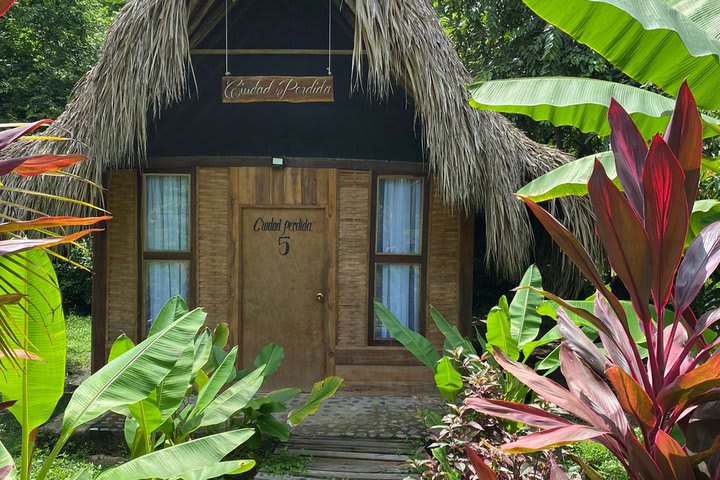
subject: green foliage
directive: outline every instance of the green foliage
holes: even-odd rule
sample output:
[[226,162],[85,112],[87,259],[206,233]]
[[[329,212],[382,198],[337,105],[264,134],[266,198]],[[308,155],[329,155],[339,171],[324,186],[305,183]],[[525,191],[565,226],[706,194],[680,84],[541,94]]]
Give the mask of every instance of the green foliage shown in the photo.
[[30,118],[56,117],[61,113],[75,84],[93,65],[105,32],[111,20],[125,1],[111,0],[19,0],[0,22],[0,63],[3,67],[0,71],[0,98],[4,99],[0,107],[0,118],[4,121],[23,121]]
[[628,480],[629,477],[624,468],[617,458],[605,447],[596,443],[590,442],[581,442],[571,446],[571,451],[597,470],[605,480]]
[[78,315],[87,315],[91,314],[92,292],[92,270],[93,266],[92,249],[92,237],[87,237],[80,240],[77,245],[71,245],[67,257],[71,262],[59,260],[54,261],[65,312]]
[[307,472],[307,467],[311,460],[311,458],[306,457],[290,452],[286,449],[278,449],[262,464],[263,471],[270,475],[291,476],[301,476]]
[[[470,2],[463,0],[435,0],[436,9],[449,36],[453,41],[461,58],[475,79],[482,81],[520,77],[565,76],[591,78],[633,84],[631,80],[592,50],[577,42],[557,28],[541,19],[519,0],[481,0]],[[585,134],[571,127],[556,127],[546,122],[539,123],[521,115],[513,115],[511,119],[535,141],[552,145],[579,157],[598,151],[604,146],[602,141],[596,134]]]
[[91,356],[91,324],[92,320],[90,316],[82,316],[71,314],[66,317],[67,347],[67,368],[68,374],[75,373],[80,373],[89,371]]

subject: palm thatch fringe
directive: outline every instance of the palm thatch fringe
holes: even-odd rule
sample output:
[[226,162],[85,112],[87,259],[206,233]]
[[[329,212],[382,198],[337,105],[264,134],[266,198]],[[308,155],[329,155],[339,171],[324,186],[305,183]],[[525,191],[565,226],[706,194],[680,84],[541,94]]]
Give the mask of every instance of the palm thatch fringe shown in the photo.
[[[470,78],[427,0],[344,0],[355,15],[354,87],[377,99],[385,99],[395,82],[413,99],[431,169],[439,180],[440,194],[448,205],[466,212],[481,211],[485,217],[487,241],[486,264],[506,279],[517,279],[537,254],[532,225],[526,209],[512,194],[530,180],[571,160],[563,153],[532,141],[500,114],[470,108],[465,87]],[[181,100],[188,92],[189,45],[188,21],[197,27],[215,10],[223,6],[216,0],[129,0],[110,30],[96,66],[80,81],[65,112],[49,130],[48,134],[72,136],[74,141],[52,147],[61,152],[79,151],[92,159],[75,167],[71,172],[98,183],[105,169],[139,167],[146,157],[148,110],[157,117],[165,107]],[[579,238],[595,258],[600,258],[591,210],[586,200],[562,199],[549,206]],[[95,202],[98,192],[87,183],[66,178],[48,177],[29,181],[33,187]],[[554,286],[568,293],[580,285],[580,274],[554,249],[555,267]],[[27,206],[53,214],[52,205],[45,200],[25,199]],[[47,148],[47,142],[17,148],[12,154],[31,154]],[[81,213],[79,205],[60,209],[64,213]]]

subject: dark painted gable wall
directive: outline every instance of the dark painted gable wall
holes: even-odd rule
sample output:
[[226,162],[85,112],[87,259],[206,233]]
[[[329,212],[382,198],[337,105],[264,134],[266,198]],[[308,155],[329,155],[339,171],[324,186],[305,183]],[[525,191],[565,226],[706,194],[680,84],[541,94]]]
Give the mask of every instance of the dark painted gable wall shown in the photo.
[[[423,161],[423,152],[411,102],[398,87],[386,102],[370,101],[366,93],[361,91],[351,94],[351,56],[333,55],[332,67],[335,78],[335,102],[326,104],[287,104],[279,103],[221,104],[220,82],[225,70],[225,56],[193,55],[193,63],[197,87],[191,98],[168,110],[150,127],[148,156],[288,156],[411,161]],[[230,49],[328,49],[328,4],[322,0],[244,0],[231,12],[229,45]],[[230,70],[233,75],[326,75],[327,55],[231,55]],[[352,26],[341,12],[333,9],[333,49],[353,49]],[[223,21],[205,38],[199,49],[221,49],[225,47],[225,25]]]

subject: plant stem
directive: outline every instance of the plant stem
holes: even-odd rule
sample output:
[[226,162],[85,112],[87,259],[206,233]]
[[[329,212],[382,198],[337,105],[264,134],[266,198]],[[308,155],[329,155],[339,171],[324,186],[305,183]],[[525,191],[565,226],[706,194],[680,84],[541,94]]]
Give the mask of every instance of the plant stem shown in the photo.
[[20,473],[21,477],[21,480],[29,480],[30,476],[30,471],[32,451],[30,439],[30,433],[27,428],[27,422],[23,422],[22,429],[21,461],[21,469]]
[[44,480],[48,473],[52,464],[62,449],[72,433],[72,431],[62,435],[61,436],[58,441],[55,445],[53,449],[43,463],[42,469],[41,469],[36,478],[36,480]]

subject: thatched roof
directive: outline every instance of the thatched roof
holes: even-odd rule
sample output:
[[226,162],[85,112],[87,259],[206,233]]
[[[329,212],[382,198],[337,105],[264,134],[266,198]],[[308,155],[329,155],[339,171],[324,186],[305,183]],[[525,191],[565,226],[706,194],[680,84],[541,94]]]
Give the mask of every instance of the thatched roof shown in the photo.
[[[355,81],[365,87],[361,90],[380,100],[387,95],[393,82],[401,86],[414,101],[431,170],[436,174],[443,200],[455,208],[484,213],[487,235],[487,264],[505,278],[517,278],[533,259],[535,244],[530,220],[525,206],[513,197],[513,193],[530,180],[568,161],[569,157],[559,151],[533,142],[501,115],[470,108],[465,87],[470,78],[427,0],[335,0],[355,21]],[[135,167],[145,159],[149,108],[154,114],[184,98],[192,87],[187,82],[191,44],[224,16],[224,2],[220,0],[129,0],[110,29],[96,65],[79,83],[66,109],[47,133],[71,136],[76,141],[52,145],[54,149],[85,153],[91,160],[75,167],[74,172],[99,184],[106,169]],[[587,201],[562,200],[550,206],[594,253],[599,250]],[[85,182],[60,178],[30,179],[37,188],[68,193],[88,201],[98,201],[98,192]],[[556,273],[566,286],[577,282],[577,273],[562,260],[562,271]],[[48,148],[48,142],[29,143],[22,146],[26,153]],[[32,206],[47,212],[47,201]],[[366,70],[368,78],[358,78]]]

